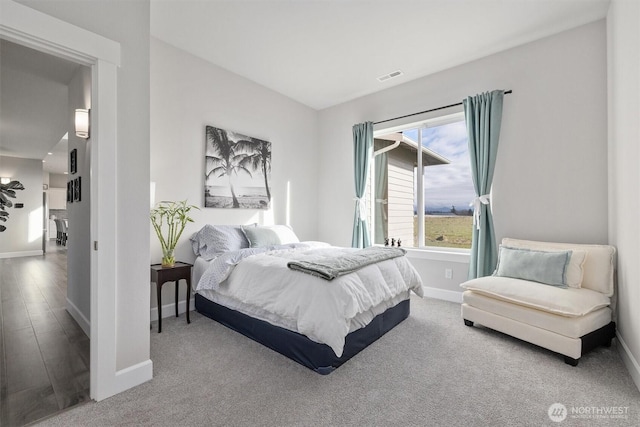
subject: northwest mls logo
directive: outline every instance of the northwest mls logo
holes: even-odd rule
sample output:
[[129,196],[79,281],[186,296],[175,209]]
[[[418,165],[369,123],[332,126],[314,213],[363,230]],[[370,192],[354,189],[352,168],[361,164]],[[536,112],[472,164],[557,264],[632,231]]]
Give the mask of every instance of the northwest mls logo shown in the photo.
[[551,421],[558,423],[564,421],[567,417],[568,412],[566,406],[560,403],[554,403],[549,407],[548,411],[548,415]]

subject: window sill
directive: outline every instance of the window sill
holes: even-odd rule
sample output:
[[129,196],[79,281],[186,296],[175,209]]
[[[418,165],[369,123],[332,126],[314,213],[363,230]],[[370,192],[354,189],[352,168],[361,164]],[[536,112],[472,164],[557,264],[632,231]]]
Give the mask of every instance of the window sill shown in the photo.
[[469,264],[470,259],[470,251],[465,249],[443,248],[411,248],[403,247],[407,252],[406,256],[409,258],[452,262]]

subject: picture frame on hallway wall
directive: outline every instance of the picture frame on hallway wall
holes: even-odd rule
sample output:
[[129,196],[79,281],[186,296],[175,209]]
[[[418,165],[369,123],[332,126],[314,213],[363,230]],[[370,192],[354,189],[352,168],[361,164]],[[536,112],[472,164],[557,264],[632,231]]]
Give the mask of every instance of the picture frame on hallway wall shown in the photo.
[[69,163],[70,171],[71,174],[75,174],[77,171],[77,149],[73,149],[70,153],[70,159]]
[[271,205],[271,193],[270,189],[271,175],[271,142],[211,126],[206,126],[205,135],[205,166],[204,189],[204,206],[212,208],[253,209],[269,209]]
[[74,197],[73,197],[75,202],[80,202],[81,200],[81,178],[80,176],[74,179]]
[[72,203],[73,201],[73,180],[67,182],[67,201],[68,203]]

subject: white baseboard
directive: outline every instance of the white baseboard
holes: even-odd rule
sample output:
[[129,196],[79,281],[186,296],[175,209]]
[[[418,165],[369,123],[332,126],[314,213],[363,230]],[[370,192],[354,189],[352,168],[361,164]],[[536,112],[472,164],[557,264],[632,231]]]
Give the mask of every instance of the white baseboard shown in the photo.
[[75,319],[78,324],[88,337],[91,338],[90,329],[90,321],[84,315],[75,305],[74,303],[67,298],[67,310],[71,316]]
[[[174,302],[162,305],[162,318],[165,318],[175,316],[175,303]],[[153,307],[155,308],[151,308],[150,315],[150,321],[158,321],[158,312],[157,307]],[[186,312],[186,301],[183,300],[178,302],[178,313],[181,314]],[[195,302],[194,298],[190,298],[190,311],[193,311],[195,308]]]
[[616,337],[620,346],[617,346],[622,359],[636,386],[640,391],[640,365],[619,333],[619,331],[616,331]]
[[424,287],[425,293],[425,297],[433,298],[461,304],[462,302],[462,292],[447,290],[436,288],[428,287]]
[[0,253],[0,259],[7,258],[25,257],[32,256],[42,256],[44,251],[40,250],[36,250],[34,251],[28,251],[12,252],[8,252]]
[[103,383],[108,383],[108,385],[103,385],[99,395],[92,395],[91,397],[98,402],[151,380],[153,377],[153,362],[148,358],[147,360],[132,366],[116,371],[114,376],[104,380]]

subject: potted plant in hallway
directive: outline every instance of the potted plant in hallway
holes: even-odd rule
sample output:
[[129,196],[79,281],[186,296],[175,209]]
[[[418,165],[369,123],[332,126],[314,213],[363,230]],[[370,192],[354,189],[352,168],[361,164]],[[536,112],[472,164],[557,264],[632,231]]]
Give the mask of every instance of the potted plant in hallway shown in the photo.
[[151,221],[161,245],[163,255],[162,262],[162,267],[173,267],[175,264],[175,259],[174,250],[187,223],[194,221],[188,214],[193,209],[200,209],[192,205],[187,205],[187,200],[178,202],[168,201],[164,201],[159,203],[151,210],[150,215]]

